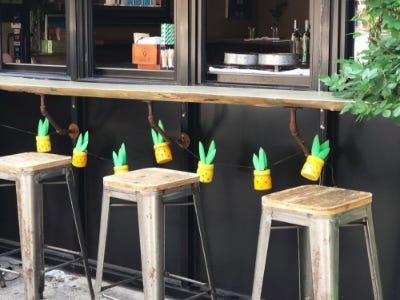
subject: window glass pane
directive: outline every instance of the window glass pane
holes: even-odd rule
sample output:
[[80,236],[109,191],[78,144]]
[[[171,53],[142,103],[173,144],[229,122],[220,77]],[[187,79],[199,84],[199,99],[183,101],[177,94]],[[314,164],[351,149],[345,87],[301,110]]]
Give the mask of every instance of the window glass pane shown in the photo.
[[95,68],[133,69],[157,71],[163,72],[173,70],[175,67],[174,61],[175,55],[174,50],[175,38],[174,33],[173,0],[99,0],[93,2],[93,19],[94,63]]
[[65,6],[64,0],[34,0],[22,5],[22,4],[3,5],[0,11],[1,17],[1,30],[2,60],[3,64],[33,64],[56,65],[66,65],[66,41],[65,18]]
[[[208,73],[208,79],[226,82],[263,84],[264,83],[271,83],[271,78],[276,78],[276,75],[290,77],[293,83],[297,81],[293,77],[304,78],[310,78],[310,41],[313,37],[305,30],[309,23],[310,18],[309,14],[310,8],[309,0],[275,0],[271,1],[259,0],[225,0],[221,1],[207,0],[206,18],[207,22],[206,31],[206,65]],[[274,84],[278,84],[275,79]]]

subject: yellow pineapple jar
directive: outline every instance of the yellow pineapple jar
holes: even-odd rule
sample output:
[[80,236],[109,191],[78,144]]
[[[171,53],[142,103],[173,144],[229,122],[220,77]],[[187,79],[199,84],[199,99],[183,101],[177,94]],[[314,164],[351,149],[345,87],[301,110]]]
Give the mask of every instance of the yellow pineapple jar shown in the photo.
[[51,150],[51,143],[49,134],[44,136],[36,136],[36,144],[37,152],[50,152]]
[[72,161],[72,165],[78,168],[82,168],[86,166],[87,164],[87,152],[85,151],[78,151],[75,147],[73,150]]
[[154,145],[154,147],[156,162],[159,164],[161,164],[169,162],[172,160],[172,154],[168,143],[166,142],[162,142],[164,143],[158,143]]
[[265,169],[267,170],[254,170],[253,173],[253,185],[255,190],[268,190],[272,188],[272,183],[270,169]]
[[128,165],[121,165],[119,166],[114,166],[113,171],[114,169],[114,174],[118,174],[127,173],[129,170]]
[[301,171],[301,175],[306,178],[312,181],[316,181],[319,179],[322,169],[324,165],[324,160],[316,156],[310,155],[308,155],[306,161],[303,166]]
[[196,173],[200,176],[199,181],[203,183],[209,183],[212,181],[214,173],[214,164],[204,164],[203,162],[199,161],[198,164],[197,172]]

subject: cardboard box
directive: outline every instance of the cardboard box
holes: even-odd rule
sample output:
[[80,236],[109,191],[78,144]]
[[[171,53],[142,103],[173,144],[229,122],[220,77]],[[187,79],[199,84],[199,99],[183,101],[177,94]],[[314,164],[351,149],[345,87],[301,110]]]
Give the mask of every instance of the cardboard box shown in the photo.
[[150,44],[132,44],[132,63],[137,64],[138,68],[145,69],[160,69],[160,45]]

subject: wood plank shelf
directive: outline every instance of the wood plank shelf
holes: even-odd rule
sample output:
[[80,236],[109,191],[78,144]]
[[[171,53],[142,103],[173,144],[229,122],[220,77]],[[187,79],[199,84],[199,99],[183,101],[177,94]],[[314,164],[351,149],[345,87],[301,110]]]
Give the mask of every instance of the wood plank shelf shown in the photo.
[[21,92],[37,94],[67,96],[119,99],[142,101],[184,102],[191,103],[243,105],[261,107],[291,107],[324,109],[332,111],[340,111],[344,104],[350,100],[335,97],[329,92],[290,90],[244,87],[191,86],[169,85],[118,84],[114,83],[84,82],[26,78],[10,76],[0,76],[0,90],[15,92]]

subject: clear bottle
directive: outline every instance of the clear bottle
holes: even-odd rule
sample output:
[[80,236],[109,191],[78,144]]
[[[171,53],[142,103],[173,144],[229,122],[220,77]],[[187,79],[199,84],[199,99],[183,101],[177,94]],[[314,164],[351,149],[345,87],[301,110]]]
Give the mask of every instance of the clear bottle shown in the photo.
[[297,54],[299,56],[299,60],[300,58],[302,53],[301,46],[302,48],[301,41],[301,35],[299,30],[297,27],[297,20],[294,20],[293,33],[292,31],[291,38],[291,50],[293,54]]
[[304,33],[302,37],[302,53],[301,64],[304,66],[309,66],[310,58],[310,28],[309,21],[307,18],[305,21],[305,29]]

